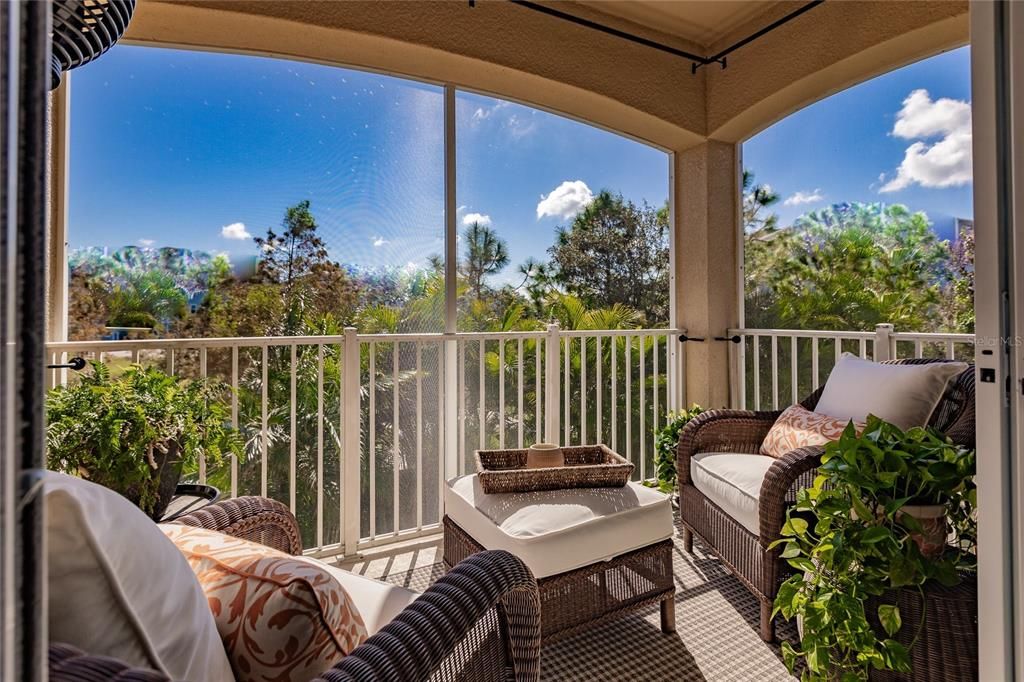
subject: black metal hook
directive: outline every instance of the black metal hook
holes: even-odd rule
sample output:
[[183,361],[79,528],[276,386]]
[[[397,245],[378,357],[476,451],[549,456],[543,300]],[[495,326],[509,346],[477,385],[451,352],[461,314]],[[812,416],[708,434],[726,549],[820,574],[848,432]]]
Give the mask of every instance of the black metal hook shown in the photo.
[[704,342],[705,340],[704,338],[694,337],[689,337],[684,333],[679,335],[679,340],[681,343],[692,342]]
[[76,371],[80,371],[86,367],[86,360],[80,357],[73,357],[65,364],[59,364],[47,365],[47,369],[71,369]]
[[734,335],[730,336],[713,337],[715,341],[726,341],[738,344],[742,342],[742,337],[739,335]]

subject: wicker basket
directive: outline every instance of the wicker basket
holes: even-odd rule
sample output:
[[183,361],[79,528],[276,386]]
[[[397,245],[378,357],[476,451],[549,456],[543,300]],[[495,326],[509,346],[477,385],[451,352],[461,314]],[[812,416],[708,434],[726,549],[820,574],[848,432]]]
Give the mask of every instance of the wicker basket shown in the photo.
[[635,466],[603,444],[597,445],[571,446],[560,448],[565,458],[565,467],[526,468],[528,449],[488,450],[479,450],[475,452],[478,476],[484,493],[528,492],[572,488],[623,487],[629,480]]

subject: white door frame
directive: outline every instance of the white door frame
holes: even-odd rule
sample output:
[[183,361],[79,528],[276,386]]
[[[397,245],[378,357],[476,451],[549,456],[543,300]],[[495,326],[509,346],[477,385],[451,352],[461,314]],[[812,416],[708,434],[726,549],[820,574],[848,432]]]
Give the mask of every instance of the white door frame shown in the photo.
[[1024,571],[1020,568],[1019,548],[1024,547],[1024,505],[1024,470],[1020,460],[1024,447],[1024,336],[1024,152],[1020,139],[1024,132],[1024,3],[999,1],[971,3],[974,212],[976,243],[977,424],[979,523],[979,675],[981,680],[1007,680],[1024,678],[1024,612],[1019,601],[1024,592]]

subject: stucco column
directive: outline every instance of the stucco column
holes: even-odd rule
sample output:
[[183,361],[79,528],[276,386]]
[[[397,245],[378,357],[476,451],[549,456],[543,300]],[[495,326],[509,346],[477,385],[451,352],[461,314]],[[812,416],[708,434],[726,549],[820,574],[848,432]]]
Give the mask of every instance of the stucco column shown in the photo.
[[709,140],[675,154],[673,179],[676,202],[675,221],[675,302],[674,321],[678,327],[686,329],[689,336],[704,338],[705,342],[689,342],[683,345],[686,355],[685,387],[687,404],[696,402],[708,409],[729,406],[729,386],[728,343],[712,341],[714,336],[723,336],[727,328],[739,326],[739,296],[738,226],[740,218],[739,145]]

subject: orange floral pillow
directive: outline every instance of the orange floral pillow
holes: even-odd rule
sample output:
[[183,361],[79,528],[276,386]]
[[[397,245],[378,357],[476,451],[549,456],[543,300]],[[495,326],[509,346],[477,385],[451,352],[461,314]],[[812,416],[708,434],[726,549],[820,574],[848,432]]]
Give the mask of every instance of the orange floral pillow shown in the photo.
[[205,529],[165,523],[160,528],[185,556],[203,588],[236,677],[241,682],[306,682],[330,668],[366,639],[368,630],[345,589],[324,567],[259,544]]
[[[778,458],[792,450],[809,446],[824,445],[839,438],[849,421],[810,411],[799,405],[793,405],[782,412],[763,441],[760,450],[762,454]],[[866,425],[861,422],[853,422],[859,434]]]

